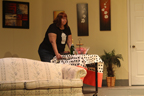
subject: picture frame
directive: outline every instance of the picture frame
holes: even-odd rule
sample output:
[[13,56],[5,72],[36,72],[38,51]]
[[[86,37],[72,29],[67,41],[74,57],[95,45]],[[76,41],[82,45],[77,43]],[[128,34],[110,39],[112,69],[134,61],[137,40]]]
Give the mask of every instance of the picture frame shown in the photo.
[[66,12],[63,10],[56,10],[54,11],[53,12],[53,21],[55,19],[60,12]]
[[111,31],[111,0],[99,0],[100,4],[100,9],[99,7],[100,11],[100,31]]
[[3,1],[3,28],[18,28],[29,29],[29,2],[25,2],[11,1]]
[[77,24],[78,36],[89,36],[89,24],[88,21],[89,23],[88,18],[88,3],[77,3]]

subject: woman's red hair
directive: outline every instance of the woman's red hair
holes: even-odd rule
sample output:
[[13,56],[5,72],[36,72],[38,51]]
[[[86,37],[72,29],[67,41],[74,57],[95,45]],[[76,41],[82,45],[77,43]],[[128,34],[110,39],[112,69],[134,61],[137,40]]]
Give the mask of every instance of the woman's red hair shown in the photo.
[[[67,18],[67,16],[65,12],[60,12],[54,20],[53,23],[55,23],[57,27],[59,27],[60,29],[61,25],[61,19],[65,17]],[[67,23],[63,26],[68,27],[68,19],[67,22]]]

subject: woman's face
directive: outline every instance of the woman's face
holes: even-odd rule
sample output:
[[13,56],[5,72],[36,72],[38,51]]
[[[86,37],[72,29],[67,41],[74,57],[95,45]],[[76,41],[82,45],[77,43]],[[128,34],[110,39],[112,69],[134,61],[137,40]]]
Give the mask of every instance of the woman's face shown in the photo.
[[61,25],[65,25],[67,22],[67,18],[65,17],[64,16],[61,20]]

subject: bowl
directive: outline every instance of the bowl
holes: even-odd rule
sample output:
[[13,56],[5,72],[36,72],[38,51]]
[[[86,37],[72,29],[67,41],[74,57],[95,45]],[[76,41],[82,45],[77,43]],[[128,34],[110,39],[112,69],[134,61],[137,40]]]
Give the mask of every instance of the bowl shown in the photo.
[[88,51],[90,47],[77,47],[75,48],[76,54],[87,54]]

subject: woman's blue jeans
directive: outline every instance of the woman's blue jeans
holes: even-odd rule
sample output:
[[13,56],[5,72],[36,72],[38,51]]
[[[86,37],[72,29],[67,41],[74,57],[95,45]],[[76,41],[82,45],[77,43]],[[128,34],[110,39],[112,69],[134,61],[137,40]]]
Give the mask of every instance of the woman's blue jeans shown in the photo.
[[51,58],[52,60],[55,55],[54,53],[42,48],[39,48],[38,51],[41,61],[46,62],[50,62]]

